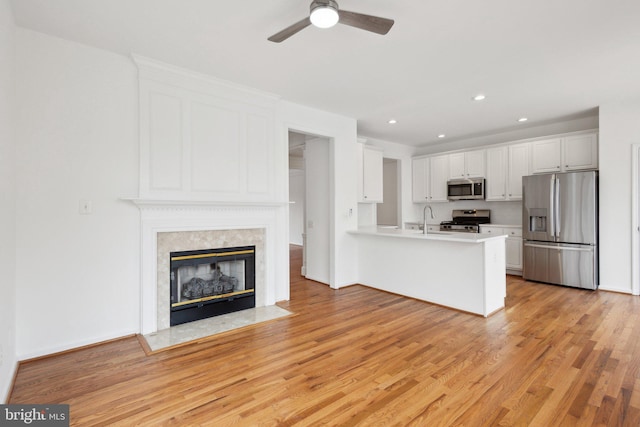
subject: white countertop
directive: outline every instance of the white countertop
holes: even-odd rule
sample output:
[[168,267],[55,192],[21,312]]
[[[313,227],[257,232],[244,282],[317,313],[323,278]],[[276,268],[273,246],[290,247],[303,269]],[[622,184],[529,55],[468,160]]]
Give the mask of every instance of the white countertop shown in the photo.
[[496,235],[473,233],[444,232],[436,231],[425,234],[420,230],[395,229],[381,228],[374,226],[369,227],[362,227],[357,230],[349,231],[350,234],[372,235],[376,236],[415,239],[469,243],[481,243],[490,240],[502,238],[506,238],[508,235]]

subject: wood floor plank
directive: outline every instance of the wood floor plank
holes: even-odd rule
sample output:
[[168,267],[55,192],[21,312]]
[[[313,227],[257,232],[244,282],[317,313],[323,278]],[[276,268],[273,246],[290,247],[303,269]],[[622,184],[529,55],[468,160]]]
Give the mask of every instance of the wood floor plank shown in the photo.
[[487,319],[358,285],[335,290],[300,276],[301,250],[293,245],[291,252],[291,299],[278,305],[297,314],[156,354],[146,355],[135,336],[20,364],[9,403],[68,403],[71,408],[71,426],[111,425],[244,426],[457,426],[489,426],[640,425],[640,304],[638,297],[601,291],[594,292],[527,282],[516,276],[507,276],[506,308]]

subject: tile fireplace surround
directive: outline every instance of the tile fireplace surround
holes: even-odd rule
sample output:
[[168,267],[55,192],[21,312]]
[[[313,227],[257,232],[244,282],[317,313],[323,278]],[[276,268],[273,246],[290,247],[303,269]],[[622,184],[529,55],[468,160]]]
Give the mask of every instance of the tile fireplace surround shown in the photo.
[[275,289],[274,278],[270,268],[275,250],[273,236],[278,225],[278,211],[283,208],[283,204],[263,205],[224,205],[207,202],[183,202],[138,200],[132,200],[141,210],[141,331],[143,335],[169,328],[170,318],[170,292],[169,285],[170,267],[169,252],[180,251],[254,245],[256,249],[256,307],[275,304]]
[[157,328],[161,330],[170,327],[170,312],[168,308],[170,304],[170,252],[210,249],[228,248],[242,246],[255,246],[255,278],[256,300],[260,291],[264,286],[264,229],[229,229],[225,230],[206,230],[170,232],[161,232],[157,234]]

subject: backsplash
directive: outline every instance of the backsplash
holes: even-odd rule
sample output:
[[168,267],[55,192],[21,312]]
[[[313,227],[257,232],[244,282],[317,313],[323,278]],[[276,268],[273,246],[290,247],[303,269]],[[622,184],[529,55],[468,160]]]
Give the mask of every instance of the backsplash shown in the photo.
[[[521,201],[502,201],[490,202],[479,200],[470,200],[468,201],[458,201],[443,203],[432,203],[431,205],[435,219],[427,218],[428,222],[435,223],[452,219],[451,214],[454,209],[491,209],[491,223],[505,225],[521,225],[522,205]],[[425,204],[414,204],[415,214],[415,222],[421,222]]]

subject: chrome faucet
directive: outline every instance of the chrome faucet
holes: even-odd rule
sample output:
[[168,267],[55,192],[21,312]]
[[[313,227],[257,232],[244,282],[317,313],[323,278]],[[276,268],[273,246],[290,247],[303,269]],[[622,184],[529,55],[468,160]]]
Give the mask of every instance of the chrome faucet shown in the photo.
[[431,219],[435,218],[434,217],[432,209],[430,205],[426,205],[424,209],[423,210],[423,234],[427,234],[427,220],[426,213],[427,207],[429,210]]

